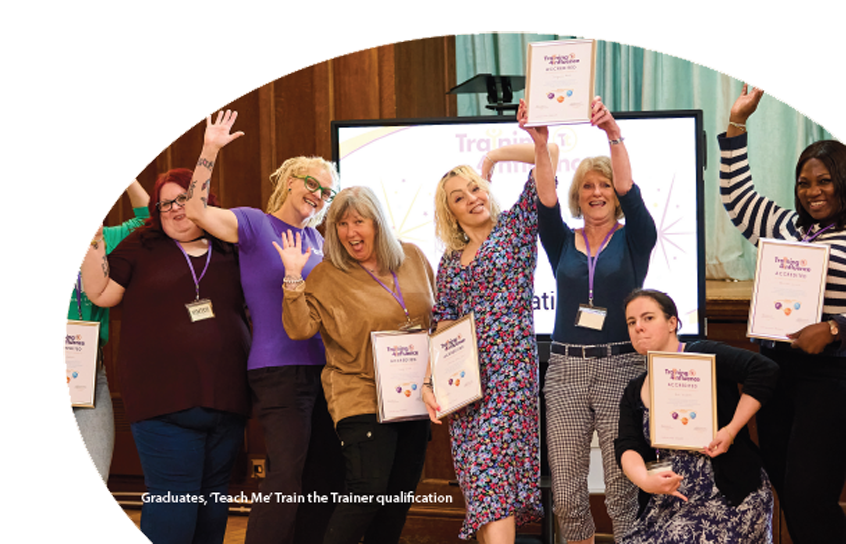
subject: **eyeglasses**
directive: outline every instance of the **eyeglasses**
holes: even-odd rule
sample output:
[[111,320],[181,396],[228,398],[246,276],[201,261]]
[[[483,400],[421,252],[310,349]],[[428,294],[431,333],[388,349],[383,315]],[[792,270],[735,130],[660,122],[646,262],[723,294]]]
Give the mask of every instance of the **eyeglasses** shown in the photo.
[[320,192],[320,197],[323,201],[328,203],[333,200],[337,193],[336,191],[330,188],[323,188],[316,179],[308,175],[302,177],[294,175],[292,176],[298,179],[303,179],[305,187],[308,191],[313,193],[319,190]]
[[171,210],[174,203],[180,207],[184,207],[187,202],[188,198],[187,193],[182,193],[177,196],[176,199],[159,201],[156,206],[159,212],[167,212]]

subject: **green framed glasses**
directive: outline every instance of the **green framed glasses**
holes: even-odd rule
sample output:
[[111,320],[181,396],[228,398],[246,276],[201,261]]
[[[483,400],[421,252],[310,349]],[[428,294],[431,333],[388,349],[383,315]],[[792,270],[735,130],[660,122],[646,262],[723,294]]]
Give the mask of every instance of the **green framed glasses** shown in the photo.
[[323,201],[328,203],[332,201],[338,192],[330,188],[322,187],[314,177],[307,175],[303,177],[294,175],[293,177],[303,180],[305,188],[310,192],[314,193],[315,192],[320,191],[320,197]]

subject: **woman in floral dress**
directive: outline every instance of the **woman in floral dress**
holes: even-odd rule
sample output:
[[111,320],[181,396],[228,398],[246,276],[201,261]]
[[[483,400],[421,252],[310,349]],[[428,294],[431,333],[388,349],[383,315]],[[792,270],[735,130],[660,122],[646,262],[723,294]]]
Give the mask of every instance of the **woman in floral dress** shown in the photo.
[[[537,222],[536,199],[539,192],[555,191],[554,176],[548,148],[548,132],[545,127],[527,129],[533,141],[535,166],[518,200],[512,208],[502,213],[490,193],[489,184],[469,166],[455,167],[440,180],[436,196],[436,220],[438,236],[447,247],[437,273],[437,297],[432,319],[441,327],[471,312],[475,314],[483,398],[449,416],[454,467],[466,502],[466,517],[459,535],[462,539],[476,538],[484,544],[513,543],[518,526],[541,519],[543,515],[539,486],[540,466],[538,391],[538,366],[532,307],[534,273],[537,257]],[[437,404],[431,389],[424,387],[423,397],[433,422],[440,423],[435,416]],[[521,103],[518,117],[522,128],[526,120],[525,106]]]

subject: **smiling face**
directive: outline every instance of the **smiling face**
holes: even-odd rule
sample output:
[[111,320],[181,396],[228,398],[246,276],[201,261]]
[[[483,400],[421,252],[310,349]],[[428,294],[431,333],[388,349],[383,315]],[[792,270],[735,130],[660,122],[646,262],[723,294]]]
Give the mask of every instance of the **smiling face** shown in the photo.
[[456,175],[447,180],[444,185],[447,198],[447,205],[459,224],[466,230],[484,226],[492,221],[490,201],[490,196],[478,183],[468,180],[462,176]]
[[[174,203],[169,211],[164,212],[160,212],[160,216],[162,228],[167,235],[174,240],[186,242],[203,236],[204,232],[186,216],[184,208],[176,203]],[[173,182],[169,182],[164,184],[161,188],[159,196],[159,202],[174,200],[185,191],[179,184]]]
[[[312,192],[307,189],[304,180],[296,177],[289,177],[287,183],[289,193],[283,204],[283,208],[287,207],[285,215],[291,214],[291,218],[299,224],[308,220],[323,209],[327,203],[322,199],[320,190]],[[303,176],[307,175],[317,180],[320,186],[326,188],[333,188],[332,176],[324,169],[317,166],[309,168]]]
[[596,170],[589,170],[584,176],[579,187],[578,198],[578,204],[583,217],[587,220],[603,222],[612,221],[616,218],[616,211],[618,203],[612,181]]
[[374,220],[361,216],[355,209],[351,208],[339,218],[336,224],[336,230],[338,239],[351,257],[369,269],[375,269],[378,265],[375,245],[376,231]]
[[654,299],[648,296],[641,296],[632,300],[626,307],[626,320],[630,338],[634,347],[639,354],[644,355],[649,351],[675,351],[678,345],[676,333],[678,322],[677,318],[673,316],[667,318],[660,306]]
[[803,165],[796,183],[796,195],[803,209],[817,222],[825,223],[833,221],[840,211],[840,203],[831,174],[823,162],[815,158],[810,158]]

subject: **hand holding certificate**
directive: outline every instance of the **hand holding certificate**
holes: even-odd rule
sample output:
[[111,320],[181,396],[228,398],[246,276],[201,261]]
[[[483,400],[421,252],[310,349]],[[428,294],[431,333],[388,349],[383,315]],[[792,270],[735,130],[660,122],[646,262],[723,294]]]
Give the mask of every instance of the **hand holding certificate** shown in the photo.
[[411,332],[397,331],[380,331],[371,333],[377,391],[378,419],[379,423],[401,421],[426,418],[428,413],[421,397],[429,353],[428,344],[428,333],[424,331]]
[[444,329],[430,336],[430,360],[433,392],[439,409],[435,412],[438,419],[482,398],[481,382],[478,358],[478,347],[473,313],[470,313]]

